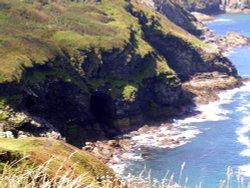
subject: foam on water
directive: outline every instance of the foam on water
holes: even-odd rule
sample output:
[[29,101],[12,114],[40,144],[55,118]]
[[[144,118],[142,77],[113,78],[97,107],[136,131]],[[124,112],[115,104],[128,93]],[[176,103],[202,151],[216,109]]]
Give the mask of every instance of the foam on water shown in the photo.
[[[192,139],[202,132],[195,123],[211,121],[219,121],[229,119],[229,117],[232,112],[223,108],[223,105],[232,103],[233,98],[238,92],[243,92],[239,97],[241,101],[240,106],[237,107],[237,111],[245,113],[250,108],[250,104],[245,99],[248,95],[244,93],[244,91],[250,91],[250,82],[246,82],[242,87],[220,93],[218,98],[221,100],[204,105],[198,106],[195,110],[200,113],[195,116],[183,119],[178,119],[174,121],[173,125],[166,124],[156,127],[151,127],[146,131],[142,132],[144,133],[127,135],[127,136],[131,137],[131,144],[126,151],[118,156],[114,156],[115,164],[110,165],[117,173],[122,174],[125,168],[128,161],[138,161],[145,160],[148,155],[148,150],[155,148],[168,148],[172,149],[183,145],[192,141]],[[237,142],[238,142],[246,146],[246,149],[239,154],[245,156],[250,156],[250,140],[247,135],[250,131],[250,113],[245,116],[242,120],[242,127],[240,127],[235,131],[238,136]],[[244,175],[248,173],[245,166],[240,166],[241,170],[245,172]]]
[[232,113],[231,111],[223,109],[222,105],[231,103],[232,101],[233,96],[238,92],[247,88],[244,87],[250,87],[250,83],[245,86],[224,92],[221,93],[217,96],[219,96],[219,100],[215,102],[211,102],[211,103],[205,105],[201,105],[195,108],[195,111],[199,112],[199,115],[191,117],[185,119],[177,120],[173,120],[175,121],[175,125],[179,125],[186,124],[196,123],[208,121],[216,121],[225,120],[229,118],[228,114]]
[[[246,92],[240,95],[239,98],[240,103],[238,107],[236,107],[236,111],[239,113],[240,112],[242,113],[244,117],[242,119],[240,124],[241,126],[237,128],[235,134],[236,132],[237,138],[237,142],[241,144],[245,147],[239,154],[243,157],[250,157],[250,140],[249,136],[250,130],[250,103],[247,99],[250,95],[250,84],[248,81],[244,86],[239,89],[239,91],[244,92]],[[245,164],[247,165],[242,165],[238,167],[242,174],[243,175],[247,177],[250,177],[250,164]]]
[[216,19],[212,21],[209,22],[232,22],[234,20],[230,19],[218,18],[220,19]]
[[223,52],[223,55],[227,57],[231,55],[236,53],[236,51],[234,50],[228,50],[230,51]]
[[242,156],[250,157],[250,140],[248,136],[248,134],[250,131],[250,114],[246,114],[248,115],[246,116],[242,119],[242,126],[240,127],[236,130],[236,134],[238,135],[237,141],[246,147],[247,148],[243,150],[240,154]]

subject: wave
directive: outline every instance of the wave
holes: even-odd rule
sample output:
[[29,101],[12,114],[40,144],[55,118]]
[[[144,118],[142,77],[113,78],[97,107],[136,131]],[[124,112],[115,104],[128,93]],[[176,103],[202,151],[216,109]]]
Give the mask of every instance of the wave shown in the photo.
[[[200,113],[196,116],[190,117],[185,119],[175,120],[174,120],[176,125],[187,124],[204,122],[211,121],[219,121],[229,119],[229,115],[233,112],[232,111],[224,109],[222,105],[228,104],[232,103],[234,95],[240,91],[243,90],[245,90],[245,86],[241,87],[243,88],[238,88],[231,90],[226,91],[221,93],[218,95],[219,99],[218,101],[209,103],[210,104],[202,105],[201,105],[195,108],[195,112],[196,111]],[[250,82],[249,85],[250,87]]]
[[238,53],[234,50],[230,50],[222,53],[224,57],[225,56],[228,57],[233,54]]
[[234,20],[230,19],[220,18],[218,19],[216,19],[210,22],[232,22]]
[[238,98],[239,101],[241,101],[240,104],[236,109],[237,112],[241,112],[244,116],[241,121],[241,124],[242,126],[236,129],[237,138],[237,142],[240,143],[246,147],[247,148],[240,152],[240,154],[241,156],[250,157],[250,139],[248,135],[248,134],[250,131],[250,114],[249,110],[250,108],[250,104],[248,100],[245,98],[249,97],[250,86],[250,82],[246,82],[244,86],[238,89],[238,90],[242,92],[246,92],[247,93],[242,93]]
[[[147,159],[150,155],[152,149],[157,148],[175,148],[191,142],[193,138],[202,133],[198,126],[194,123],[213,121],[220,121],[224,120],[229,119],[232,112],[223,108],[223,105],[233,103],[233,98],[238,92],[245,91],[250,91],[250,82],[246,82],[244,86],[231,90],[220,93],[218,101],[196,107],[195,111],[199,112],[199,114],[195,116],[183,119],[176,119],[172,125],[163,123],[161,126],[155,127],[147,127],[146,130],[128,135],[125,135],[131,138],[131,143],[125,152],[114,157],[115,164],[109,165],[118,173],[122,175],[129,161],[138,161]],[[243,144],[250,148],[250,141],[245,134],[250,131],[250,116],[249,119],[245,118],[242,122],[245,125],[237,130],[238,138],[238,142]],[[238,98],[241,100],[242,106],[239,106],[237,110],[242,111],[247,109],[248,105],[244,100],[244,96],[240,95]],[[250,156],[250,149],[242,152],[242,155]],[[247,105],[244,108],[243,105]],[[249,124],[246,123],[249,121]]]
[[236,130],[236,134],[238,135],[237,141],[243,145],[247,147],[248,148],[244,150],[239,154],[242,156],[246,156],[250,157],[250,140],[248,136],[247,135],[248,132],[250,132],[250,116],[249,116],[242,118],[242,124],[244,125]]
[[113,163],[108,164],[113,170],[119,174],[123,174],[129,161],[141,161],[147,159],[151,157],[152,149],[157,148],[167,148],[172,149],[183,145],[189,143],[192,138],[201,133],[196,127],[192,126],[183,125],[177,126],[163,124],[159,127],[149,127],[148,130],[143,133],[138,134],[134,135],[133,134],[129,135],[131,138],[131,143],[123,153],[113,157],[112,161]]

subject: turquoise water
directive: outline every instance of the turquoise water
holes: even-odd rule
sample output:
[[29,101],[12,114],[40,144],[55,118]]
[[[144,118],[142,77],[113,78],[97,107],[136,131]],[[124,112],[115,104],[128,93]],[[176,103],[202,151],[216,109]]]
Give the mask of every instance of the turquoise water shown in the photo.
[[[206,117],[203,119],[192,118],[176,121],[176,126],[180,125],[184,125],[200,131],[201,133],[192,138],[184,145],[171,149],[167,149],[147,146],[146,153],[146,159],[133,159],[127,161],[124,173],[139,174],[145,165],[152,170],[152,176],[160,180],[166,173],[169,170],[177,175],[183,162],[186,162],[184,177],[189,176],[189,186],[194,187],[201,182],[203,188],[214,188],[219,187],[219,179],[226,179],[227,166],[232,166],[235,172],[241,169],[242,173],[249,182],[250,178],[250,83],[240,88],[221,94],[221,100],[206,106],[201,107],[200,109]],[[208,27],[218,34],[224,34],[230,31],[235,31],[245,35],[250,36],[250,14],[224,14],[217,17],[217,21],[208,23]],[[250,47],[242,47],[235,50],[228,55],[237,68],[240,74],[245,77],[250,75]],[[238,186],[233,181],[233,188]]]
[[249,22],[250,18],[250,14],[222,14],[216,17],[217,20],[216,21],[207,23],[207,26],[212,30],[216,32],[217,34],[222,35],[226,34],[228,32],[237,32],[245,35],[250,36]]

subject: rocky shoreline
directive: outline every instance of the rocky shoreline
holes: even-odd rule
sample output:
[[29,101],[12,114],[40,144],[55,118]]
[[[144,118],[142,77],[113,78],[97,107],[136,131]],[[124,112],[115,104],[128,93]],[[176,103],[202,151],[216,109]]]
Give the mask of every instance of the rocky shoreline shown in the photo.
[[[148,149],[145,145],[149,144],[149,148],[153,146],[165,148],[173,148],[184,144],[190,139],[189,135],[191,130],[185,127],[179,127],[174,125],[174,116],[173,118],[162,122],[150,122],[137,130],[121,136],[116,139],[112,140],[99,141],[95,142],[86,142],[85,146],[82,149],[85,151],[89,152],[99,159],[112,168],[116,171],[120,171],[119,167],[115,166],[122,161],[128,160],[131,156],[129,156],[125,153],[141,152],[139,159],[143,159],[147,158],[147,149]],[[222,75],[217,73],[212,73],[210,74],[202,74],[194,76],[192,80],[183,84],[183,88],[191,92],[196,95],[195,100],[195,105],[204,105],[219,100],[218,94],[229,89],[240,87],[242,85],[241,78],[237,79],[226,75]],[[187,106],[186,112],[177,118],[179,119],[184,119],[187,117],[195,117],[200,118],[200,114],[192,110],[195,106],[191,107]],[[199,134],[199,130],[192,130],[192,136],[198,134]],[[188,134],[189,136],[185,135]]]
[[[126,153],[140,152],[141,154],[139,158],[143,159],[147,158],[147,150],[148,148],[144,146],[149,143],[149,148],[155,146],[165,148],[173,148],[184,144],[191,138],[186,135],[185,130],[189,134],[189,130],[184,127],[179,127],[174,125],[174,116],[173,118],[165,121],[159,122],[150,122],[137,130],[121,136],[116,139],[112,140],[99,141],[95,142],[86,142],[85,146],[81,149],[90,153],[116,171],[120,171],[119,166],[117,170],[117,165],[122,161],[128,160],[132,156],[128,156]],[[217,101],[219,99],[218,94],[224,91],[242,86],[242,82],[241,78],[237,78],[216,72],[212,73],[204,73],[195,75],[190,81],[184,83],[182,87],[187,91],[197,96],[194,99],[194,104],[198,106],[207,104],[211,102]],[[186,106],[185,112],[177,118],[180,119],[184,119],[187,117],[194,117],[201,118],[199,112],[197,115],[197,111],[193,111],[195,106]],[[200,134],[198,130],[194,131],[193,129],[192,135]],[[141,144],[137,142],[143,142],[143,140],[146,142]]]
[[[138,151],[141,153],[141,159],[147,158],[147,148],[144,146],[138,146],[138,139],[152,140],[151,146],[155,144],[159,147],[170,148],[185,144],[188,138],[185,135],[184,131],[179,130],[174,124],[173,118],[162,122],[152,122],[147,124],[135,131],[133,131],[114,140],[91,142],[86,142],[85,146],[82,149],[89,152],[109,166],[119,172],[122,169],[117,169],[116,165],[121,161],[125,161],[130,157],[125,154],[129,151],[131,153]],[[187,106],[185,112],[178,118],[181,119],[192,116],[199,117],[200,114],[191,110],[196,106],[203,105],[219,100],[218,94],[224,91],[242,86],[244,80],[239,77],[230,76],[216,72],[210,73],[200,73],[195,75],[188,81],[182,84],[183,89],[194,96],[194,107]],[[204,25],[203,32],[203,41],[204,41],[217,47],[222,53],[237,47],[242,46],[250,45],[250,39],[237,33],[229,33],[223,37],[218,36],[212,32]],[[198,131],[195,131],[191,134],[198,134]]]
[[225,35],[224,36],[220,36],[216,34],[212,31],[208,29],[208,27],[204,24],[205,22],[216,21],[216,20],[214,17],[204,14],[196,12],[192,12],[192,15],[200,22],[199,27],[201,28],[199,28],[202,32],[202,36],[201,34],[200,39],[216,48],[218,50],[222,53],[225,53],[235,48],[239,47],[246,46],[250,45],[250,38],[242,35],[238,33],[234,32],[229,32]]

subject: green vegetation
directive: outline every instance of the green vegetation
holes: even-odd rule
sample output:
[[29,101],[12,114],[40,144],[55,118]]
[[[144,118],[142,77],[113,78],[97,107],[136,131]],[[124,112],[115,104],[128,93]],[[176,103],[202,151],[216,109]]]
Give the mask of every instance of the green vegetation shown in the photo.
[[[9,1],[4,0],[0,0],[1,9],[0,12],[0,53],[1,57],[0,64],[0,83],[7,82],[20,81],[27,68],[31,68],[37,65],[41,65],[54,61],[57,56],[69,56],[68,63],[72,66],[79,72],[81,76],[89,76],[90,70],[80,70],[81,64],[85,62],[85,56],[83,51],[95,50],[101,61],[101,52],[117,49],[121,52],[127,48],[133,53],[138,55],[142,58],[154,51],[153,47],[143,38],[143,32],[142,27],[137,18],[131,15],[126,8],[129,4],[123,0],[109,1],[111,0],[103,0],[98,3],[64,1],[49,3],[45,1],[34,0],[26,1],[13,0]],[[160,26],[156,28],[167,34],[174,35],[196,47],[208,47],[193,36],[177,27],[166,18],[143,6],[135,1],[130,1],[137,11],[144,11],[149,19],[155,19],[159,20]],[[45,75],[40,73],[36,73],[34,81],[42,79]],[[57,76],[61,71],[55,71],[53,70]],[[69,81],[73,76],[69,75]],[[158,71],[163,69],[156,69]]]
[[18,105],[21,99],[21,96],[19,95],[9,95],[11,96],[7,96],[1,97],[0,95],[0,122],[4,123],[4,128],[8,128],[6,126],[7,124],[9,129],[10,128],[16,126],[20,124],[25,121],[25,116],[21,113],[19,113],[11,114],[10,106],[14,106]]
[[[34,166],[41,165],[45,163],[52,158],[54,159],[49,162],[46,166],[46,173],[51,177],[68,174],[68,182],[70,178],[77,177],[84,174],[86,180],[84,183],[98,183],[98,177],[105,176],[109,173],[111,177],[114,173],[102,163],[89,154],[70,145],[63,142],[50,139],[40,138],[29,138],[27,139],[0,139],[0,162],[4,163],[8,162],[9,163],[14,162],[10,159],[18,160],[26,156],[25,160],[28,168]],[[4,173],[4,168],[0,166],[0,172]],[[18,173],[22,174],[23,169],[19,169]],[[0,178],[0,186],[2,182],[4,180]]]
[[12,95],[8,96],[0,97],[0,110],[3,110],[8,104],[13,105],[17,104],[20,100],[21,98],[21,96],[19,95]]
[[131,1],[134,3],[132,3],[135,8],[133,10],[136,12],[140,11],[144,12],[149,20],[153,23],[153,22],[157,23],[155,29],[161,32],[165,35],[175,36],[178,39],[184,41],[188,43],[195,48],[201,48],[205,50],[210,48],[210,46],[202,42],[197,38],[191,34],[183,30],[182,28],[178,27],[165,17],[159,13],[156,12],[151,10],[149,7],[146,7],[136,1]]
[[1,75],[0,82],[4,82],[19,81],[25,68],[33,67],[36,64],[43,64],[54,59],[58,55],[68,54],[79,62],[82,57],[79,50],[86,50],[92,48],[98,48],[106,51],[115,48],[123,48],[130,43],[131,32],[133,31],[134,37],[137,42],[135,50],[139,55],[143,56],[153,50],[150,45],[142,39],[142,32],[138,20],[129,14],[126,10],[127,3],[123,0],[113,1],[104,0],[100,3],[95,4],[85,2],[79,3],[75,3],[71,1],[63,1],[60,3],[41,3],[35,0],[27,1],[12,0],[10,1],[0,0],[1,7],[0,22],[0,42],[0,52],[1,56],[0,65],[0,71]]
[[[157,53],[153,48],[143,37],[144,33],[138,19],[127,10],[128,2],[121,0],[112,1],[106,0],[96,3],[64,1],[49,3],[43,3],[35,0],[25,1],[12,0],[10,1],[0,0],[1,9],[0,13],[0,53],[1,57],[0,64],[0,83],[11,82],[19,82],[23,84],[28,85],[43,81],[46,77],[51,76],[58,77],[64,81],[75,84],[85,92],[89,93],[89,87],[95,90],[108,84],[107,90],[112,97],[122,96],[126,100],[131,100],[135,96],[125,89],[127,84],[138,85],[145,79],[164,74],[176,74],[169,67],[166,60]],[[127,58],[132,58],[132,56],[137,56],[144,60],[140,64],[136,65],[138,70],[131,73],[128,80],[128,75],[124,75],[116,73],[111,76],[106,76],[99,78],[93,78],[98,70],[103,64],[102,53],[115,51],[113,56],[127,54]],[[175,30],[177,27],[166,19],[161,17],[163,25],[159,27],[164,31],[172,33],[185,32],[181,30]],[[149,17],[157,16],[152,10],[147,9]],[[46,65],[50,68],[43,69],[35,68],[39,65]],[[186,37],[186,32],[180,36]],[[57,57],[63,57],[58,60]],[[197,40],[195,37],[190,38]]]
[[138,91],[138,86],[130,85],[126,85],[123,90],[123,98],[128,101],[134,101],[136,97],[136,95]]
[[[56,158],[51,158],[47,161],[38,165],[32,165],[24,158],[18,161],[19,154],[13,152],[13,162],[6,164],[0,162],[0,187],[5,188],[13,187],[24,188],[31,188],[38,187],[49,188],[53,187],[62,188],[78,188],[82,187],[91,188],[133,188],[137,187],[152,188],[156,187],[159,188],[185,188],[189,187],[189,178],[183,176],[183,172],[185,167],[185,162],[181,167],[179,174],[171,174],[168,172],[165,177],[161,180],[153,179],[151,176],[153,172],[145,168],[139,176],[133,176],[129,175],[122,180],[118,177],[114,177],[107,174],[101,177],[99,182],[95,182],[89,178],[88,174],[84,174],[76,175],[69,169],[66,171],[61,172],[66,163],[72,159],[75,154],[73,153],[64,160],[59,162],[60,166],[59,168],[54,168],[54,170],[58,170],[58,172],[52,176],[47,173],[51,170],[50,165],[55,162]],[[237,187],[241,188],[245,188],[249,187],[249,183],[246,182],[240,172],[234,174],[232,167],[228,167],[226,175],[226,180],[218,180],[218,187],[223,188],[228,188],[232,187],[232,183],[233,181],[237,182]],[[195,187],[203,188],[202,183],[201,183]]]

